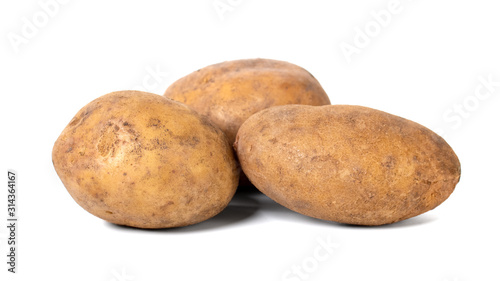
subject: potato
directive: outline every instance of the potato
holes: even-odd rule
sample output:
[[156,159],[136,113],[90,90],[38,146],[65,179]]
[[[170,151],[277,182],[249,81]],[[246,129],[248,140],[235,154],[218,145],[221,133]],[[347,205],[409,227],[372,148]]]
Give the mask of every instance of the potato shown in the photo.
[[419,124],[381,111],[360,106],[338,105],[316,107],[300,105],[287,105],[267,109],[252,116],[241,126],[234,145],[242,168],[252,183],[261,191],[280,204],[299,213],[316,218],[349,224],[364,225],[380,225],[392,223],[413,217],[435,208],[450,196],[459,180],[461,171],[459,161],[453,150],[441,137]]
[[91,102],[80,110],[63,131],[55,143],[52,155],[55,170],[70,194],[79,205],[92,214],[111,223],[141,228],[166,228],[190,225],[209,219],[223,210],[228,204],[235,192],[239,175],[234,153],[223,132],[187,106],[159,95],[135,91],[122,91],[105,95]]
[[311,74],[301,67],[287,62],[265,59],[246,59],[244,60],[229,61],[205,67],[186,76],[173,83],[165,92],[165,96],[186,104],[208,118],[225,132],[230,142],[234,142],[238,129],[245,120],[256,112],[272,106],[290,104],[323,105],[331,104],[329,98],[319,83]]
[[[244,60],[229,61],[205,67],[186,76],[173,83],[166,91],[164,95],[188,105],[201,114],[208,117],[211,121],[224,131],[230,143],[234,143],[237,132],[242,123],[253,114],[268,107],[289,104],[324,105],[330,104],[329,98],[319,83],[311,74],[301,67],[287,62],[267,59],[246,59]],[[251,186],[247,179],[242,172],[239,186],[246,187]]]

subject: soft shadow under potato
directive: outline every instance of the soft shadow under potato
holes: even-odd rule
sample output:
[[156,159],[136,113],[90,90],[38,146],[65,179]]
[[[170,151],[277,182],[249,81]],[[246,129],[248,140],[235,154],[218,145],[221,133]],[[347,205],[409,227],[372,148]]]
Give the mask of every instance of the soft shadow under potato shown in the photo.
[[140,231],[164,233],[184,233],[202,231],[215,230],[217,229],[231,226],[247,219],[254,215],[259,208],[258,201],[251,197],[244,194],[237,193],[227,207],[220,213],[214,217],[206,221],[193,225],[176,228],[152,229],[143,229],[120,225],[118,225],[106,222],[106,226],[114,229],[130,231]]

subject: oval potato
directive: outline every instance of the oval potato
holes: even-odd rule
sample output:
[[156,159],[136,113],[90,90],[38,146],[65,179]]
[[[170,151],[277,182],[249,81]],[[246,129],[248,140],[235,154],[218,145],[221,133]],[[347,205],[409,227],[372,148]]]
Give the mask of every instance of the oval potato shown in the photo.
[[226,207],[236,190],[239,175],[234,153],[223,132],[191,109],[184,105],[159,95],[134,91],[122,91],[105,95],[91,102],[80,110],[64,130],[54,144],[52,156],[55,170],[70,194],[81,207],[98,217],[112,223],[141,228],[164,228],[191,225],[213,217]]
[[245,120],[256,112],[272,106],[290,104],[323,105],[331,104],[329,98],[319,83],[311,74],[301,67],[287,62],[267,59],[243,59],[245,60],[228,61],[208,66],[192,73],[174,82],[165,92],[165,96],[186,104],[208,118],[225,132],[230,142],[234,142],[238,129]]
[[[169,98],[179,101],[191,107],[199,113],[207,117],[226,134],[230,143],[234,143],[237,132],[242,123],[249,117],[259,111],[272,106],[291,104],[320,105],[329,105],[330,101],[327,95],[317,80],[306,70],[296,65],[287,62],[267,59],[245,59],[241,60],[228,61],[208,66],[194,72],[178,80],[168,87],[164,95]],[[242,172],[240,185],[244,186],[248,185],[248,181]]]
[[461,172],[459,160],[449,145],[439,136],[423,126],[411,121],[377,110],[359,106],[337,105],[316,107],[300,105],[287,105],[266,109],[252,116],[241,126],[234,145],[242,168],[252,183],[261,191],[280,204],[299,213],[316,218],[349,224],[364,225],[380,225],[392,223],[416,216],[435,208],[449,197],[459,180]]

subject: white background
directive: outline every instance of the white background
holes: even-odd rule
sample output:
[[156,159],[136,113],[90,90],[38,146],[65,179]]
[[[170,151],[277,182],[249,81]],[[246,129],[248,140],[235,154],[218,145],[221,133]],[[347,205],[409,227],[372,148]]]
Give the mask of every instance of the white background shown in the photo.
[[[389,0],[341,1],[306,1],[220,0],[231,8],[219,16],[213,1],[89,1],[71,0],[51,7],[49,17],[37,0],[0,2],[1,165],[2,183],[0,218],[6,217],[6,169],[16,169],[19,176],[19,228],[18,275],[7,273],[5,263],[7,230],[2,221],[0,231],[0,280],[100,280],[104,281],[189,280],[417,280],[435,281],[500,280],[499,183],[500,136],[499,127],[500,86],[491,87],[489,96],[479,77],[500,82],[500,4],[493,0],[459,1],[401,0],[383,26],[374,22],[374,15],[392,5]],[[415,121],[443,134],[462,162],[462,179],[449,199],[435,210],[403,222],[381,227],[354,227],[316,220],[294,213],[259,195],[238,195],[222,214],[198,225],[174,230],[147,231],[113,226],[87,213],[74,202],[55,173],[51,161],[52,146],[59,134],[79,109],[92,100],[111,91],[142,88],[160,95],[175,80],[201,67],[226,60],[257,57],[284,60],[304,67],[318,79],[334,104],[358,104],[383,110]],[[330,253],[323,250],[321,262],[313,254],[322,245],[320,241],[333,241],[337,246]],[[341,47],[348,44],[358,49],[346,58]],[[369,41],[362,42],[358,29],[370,31]],[[36,23],[36,30],[29,30],[27,22]],[[294,275],[290,270],[301,270],[302,275]],[[162,72],[153,78],[153,71]]]

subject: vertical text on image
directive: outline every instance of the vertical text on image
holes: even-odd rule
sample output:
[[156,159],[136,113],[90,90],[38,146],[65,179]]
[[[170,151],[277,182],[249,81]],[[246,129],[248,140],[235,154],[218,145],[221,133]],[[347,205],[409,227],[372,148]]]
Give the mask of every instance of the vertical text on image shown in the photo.
[[7,227],[8,231],[7,238],[7,270],[12,273],[16,273],[17,271],[18,258],[17,251],[18,243],[17,238],[18,222],[17,213],[18,209],[17,208],[18,204],[17,203],[17,173],[12,170],[8,170],[7,173]]

